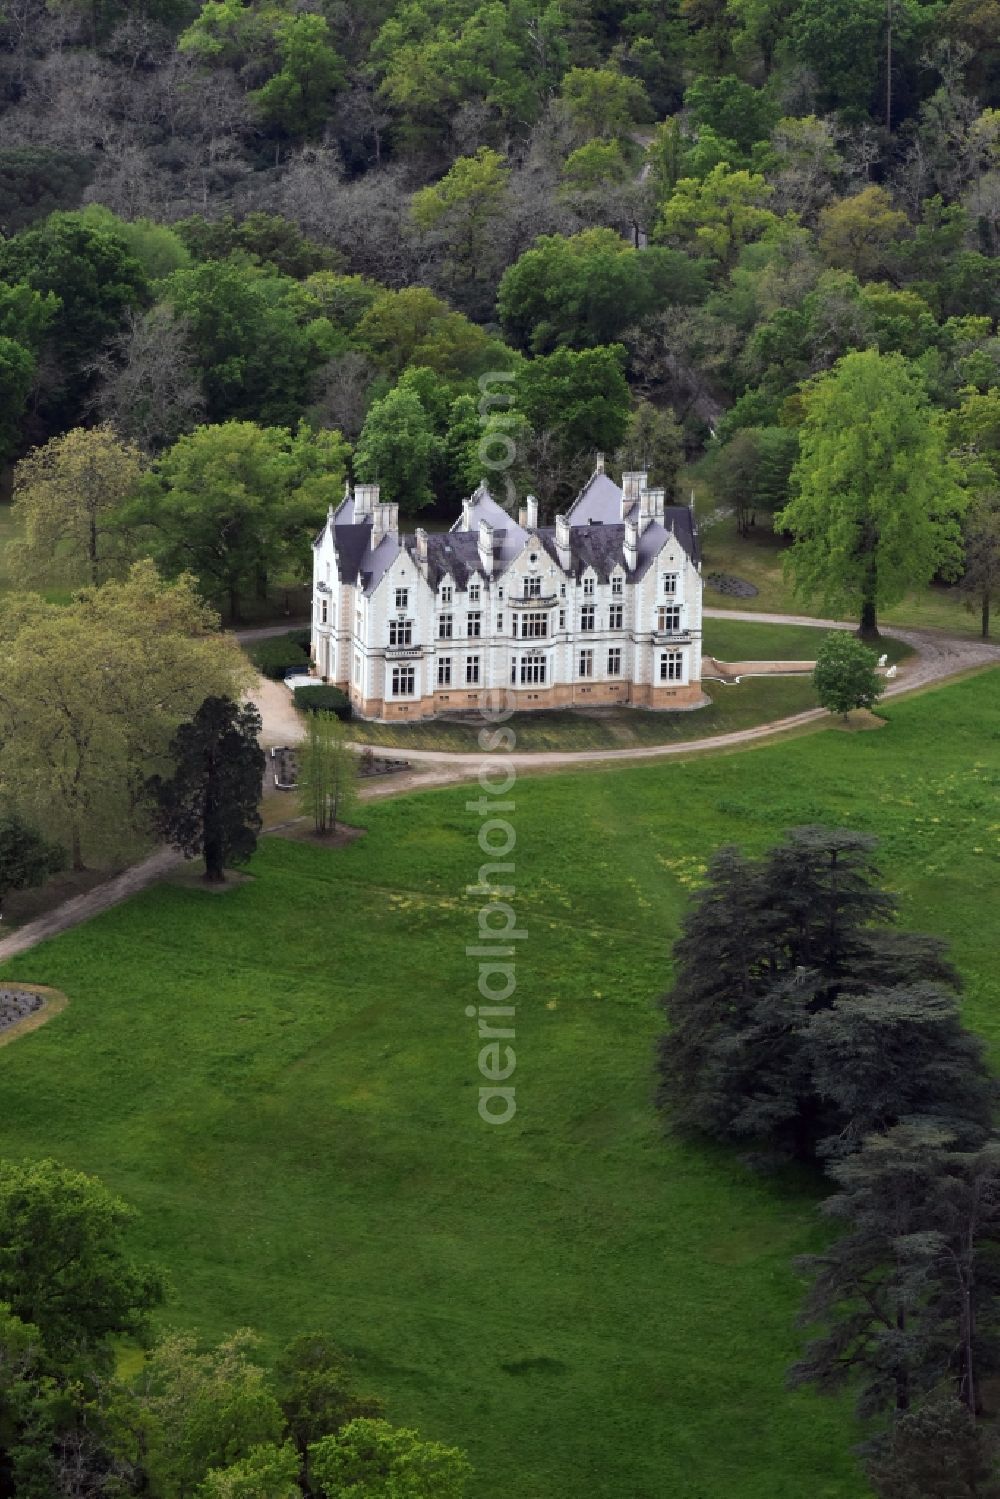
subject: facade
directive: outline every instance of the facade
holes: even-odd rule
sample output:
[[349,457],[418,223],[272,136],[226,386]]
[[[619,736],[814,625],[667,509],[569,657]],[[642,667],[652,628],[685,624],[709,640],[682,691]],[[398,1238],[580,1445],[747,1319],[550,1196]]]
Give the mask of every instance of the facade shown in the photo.
[[697,532],[692,513],[684,506],[666,506],[664,492],[648,488],[645,473],[624,474],[622,488],[613,482],[600,463],[566,515],[556,517],[555,527],[540,527],[532,496],[515,522],[481,485],[448,533],[399,536],[397,506],[381,500],[378,485],[356,485],[330,513],[314,544],[312,648],[317,675],[347,692],[359,717],[395,721],[500,706],[527,709],[624,704],[656,710],[701,707],[702,584]]

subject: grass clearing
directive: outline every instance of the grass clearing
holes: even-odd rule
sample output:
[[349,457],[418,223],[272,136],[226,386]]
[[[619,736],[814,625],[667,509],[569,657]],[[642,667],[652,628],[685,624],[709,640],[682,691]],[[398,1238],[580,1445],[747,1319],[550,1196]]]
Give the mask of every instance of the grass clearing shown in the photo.
[[0,1095],[9,1157],[50,1155],[99,1175],[141,1208],[144,1248],[168,1264],[178,1293],[167,1320],[215,1336],[249,1322],[274,1343],[299,1330],[329,1326],[358,1359],[360,1382],[388,1399],[391,1418],[468,1447],[477,1466],[476,1499],[503,1485],[521,1499],[802,1499],[861,1499],[864,1489],[848,1451],[857,1434],[845,1404],[784,1390],[800,1290],[790,1259],[822,1241],[808,1182],[757,1179],[725,1151],[695,1150],[665,1139],[651,1109],[651,1047],[677,919],[711,849],[729,839],[760,850],[789,824],[826,820],[880,833],[886,880],[904,891],[904,922],[946,935],[967,980],[966,1016],[1000,1051],[1000,981],[994,958],[1000,920],[1000,670],[885,705],[888,728],[876,734],[817,733],[748,752],[519,782],[515,794],[517,913],[529,936],[518,951],[518,1117],[496,1130],[477,1120],[477,1038],[464,1007],[476,1001],[474,902],[464,895],[482,861],[467,787],[364,806],[367,836],[331,853],[306,842],[266,839],[247,883],[217,902],[194,890],[161,886],[5,966],[3,978],[50,984],[69,995],[69,1008],[0,1054]]
[[[820,644],[827,631],[814,626],[780,625],[714,618],[706,618],[703,623],[703,652],[722,661],[774,660],[779,661],[810,661],[815,659]],[[885,637],[881,648],[889,658],[890,664],[900,661],[913,654],[912,648],[901,641]]]
[[[514,714],[508,722],[516,734],[518,751],[616,749],[705,739],[780,719],[816,707],[816,697],[809,676],[746,679],[735,687],[709,681],[703,684],[712,705],[696,710],[668,713],[626,708],[555,710]],[[481,721],[474,719],[441,719],[415,724],[384,724],[355,719],[350,722],[350,736],[353,741],[404,751],[408,748],[461,752],[477,751]]]
[[[804,600],[795,594],[782,569],[789,539],[772,534],[769,517],[762,515],[748,537],[738,537],[733,517],[713,521],[701,530],[704,575],[715,572],[730,573],[755,585],[759,594],[747,599],[727,596],[707,584],[704,595],[705,607],[755,612],[795,614],[823,618],[830,614],[818,600]],[[976,637],[980,635],[979,615],[967,610],[959,590],[939,584],[910,594],[902,603],[881,613],[880,628],[930,628]],[[711,500],[702,486],[699,495],[699,507],[703,512],[711,509]]]

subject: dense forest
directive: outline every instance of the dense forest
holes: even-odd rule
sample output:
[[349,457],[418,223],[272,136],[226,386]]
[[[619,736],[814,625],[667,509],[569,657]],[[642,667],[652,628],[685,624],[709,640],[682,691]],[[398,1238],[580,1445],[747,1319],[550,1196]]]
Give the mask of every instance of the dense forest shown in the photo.
[[1000,458],[1000,4],[995,0],[676,0],[598,4],[585,0],[402,0],[189,4],[184,0],[11,0],[0,19],[0,373],[3,455],[9,462],[73,429],[109,423],[167,492],[191,457],[175,445],[195,429],[239,422],[296,434],[341,432],[335,463],[327,437],[319,468],[378,480],[410,512],[435,500],[445,513],[490,469],[478,381],[504,374],[508,401],[485,420],[516,456],[516,485],[533,489],[550,515],[603,448],[673,486],[682,460],[708,447],[716,495],[741,515],[785,505],[808,382],[854,349],[901,357],[933,408],[952,451],[976,451],[983,490],[993,487]]

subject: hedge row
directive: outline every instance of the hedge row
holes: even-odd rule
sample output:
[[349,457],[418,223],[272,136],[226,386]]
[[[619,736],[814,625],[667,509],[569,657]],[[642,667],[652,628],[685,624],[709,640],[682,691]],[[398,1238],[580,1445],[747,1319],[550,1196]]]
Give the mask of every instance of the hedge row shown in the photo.
[[297,708],[309,712],[327,711],[335,713],[337,717],[346,722],[352,717],[351,702],[344,692],[332,685],[316,684],[318,685],[297,687],[294,691],[294,699]]
[[274,680],[281,680],[289,670],[307,670],[309,665],[310,631],[306,629],[299,629],[280,636],[269,637],[250,643],[247,652],[252,662],[262,674]]

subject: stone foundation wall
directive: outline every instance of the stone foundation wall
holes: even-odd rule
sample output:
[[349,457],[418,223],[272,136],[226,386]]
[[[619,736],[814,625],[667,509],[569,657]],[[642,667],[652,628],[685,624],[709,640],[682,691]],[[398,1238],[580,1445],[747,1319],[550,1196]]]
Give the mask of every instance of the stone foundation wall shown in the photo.
[[[702,692],[700,683],[668,685],[637,684],[621,682],[581,682],[545,687],[508,688],[503,690],[503,705],[515,711],[532,711],[621,705],[654,710],[689,710],[708,705],[711,700]],[[495,689],[442,689],[422,699],[353,699],[355,714],[362,718],[391,722],[419,720],[495,707],[498,695]]]

